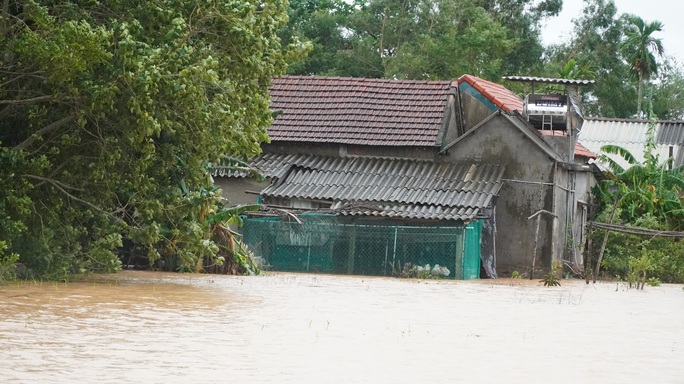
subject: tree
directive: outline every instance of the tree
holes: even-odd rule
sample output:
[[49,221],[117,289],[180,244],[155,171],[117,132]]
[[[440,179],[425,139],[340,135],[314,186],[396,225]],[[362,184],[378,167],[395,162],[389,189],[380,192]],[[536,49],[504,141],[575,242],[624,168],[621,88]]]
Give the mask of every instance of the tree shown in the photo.
[[623,33],[623,19],[618,17],[617,8],[613,1],[599,0],[586,0],[581,16],[573,21],[574,25],[572,37],[565,43],[550,47],[547,51],[547,61],[545,65],[545,76],[557,76],[559,71],[569,62],[573,60],[583,67],[591,68],[596,84],[583,93],[583,102],[584,110],[587,115],[625,118],[631,116],[635,108],[636,90],[636,85],[630,81],[629,68],[621,58],[620,46]]
[[660,119],[669,120],[678,120],[684,118],[684,69],[673,59],[666,57],[659,66],[658,74],[651,85],[651,98],[655,115]]
[[496,21],[502,25],[507,31],[507,39],[514,42],[511,50],[503,61],[501,72],[505,75],[527,75],[541,70],[543,63],[542,58],[545,52],[541,42],[541,35],[542,31],[541,24],[545,19],[558,15],[562,9],[563,0],[543,0],[539,1],[521,0],[484,0],[480,2],[483,7],[492,17]]
[[637,74],[638,78],[637,109],[637,116],[641,115],[641,110],[643,94],[643,82],[649,80],[652,74],[656,74],[658,67],[654,53],[659,56],[663,56],[664,50],[662,40],[653,36],[655,32],[662,31],[663,25],[660,21],[654,21],[647,23],[641,18],[635,15],[627,15],[623,18],[626,20],[625,37],[621,44],[622,51],[633,72]]
[[352,5],[342,0],[290,0],[288,10],[288,22],[278,33],[282,41],[287,43],[300,40],[311,44],[306,48],[311,50],[305,59],[289,62],[287,72],[294,75],[338,75],[338,70],[340,58],[339,53],[350,48],[349,42],[345,35],[345,27],[348,17],[353,11]]
[[60,278],[83,271],[116,269],[120,264],[117,254],[123,251],[145,254],[151,265],[161,259],[168,266],[192,268],[200,258],[213,258],[219,248],[210,240],[211,224],[204,218],[220,204],[220,193],[211,190],[212,181],[205,166],[226,154],[238,157],[258,155],[270,121],[268,90],[271,77],[284,72],[286,60],[302,53],[296,42],[284,48],[275,32],[286,23],[286,4],[280,0],[216,0],[200,2],[185,0],[161,0],[151,3],[125,0],[104,1],[4,1],[0,26],[0,84],[0,175],[4,176],[0,202],[0,238],[6,241],[7,252],[19,254],[27,277]]
[[497,82],[505,74],[528,72],[530,68],[538,67],[543,50],[539,35],[541,20],[559,13],[562,0],[532,1],[528,0],[357,0],[350,2],[339,0],[296,0],[291,3],[290,16],[291,22],[280,32],[285,41],[292,35],[313,42],[313,52],[303,63],[289,66],[288,73],[385,78],[416,79],[450,79],[468,72]]
[[451,79],[466,72],[497,80],[501,77],[506,57],[511,51],[515,42],[509,37],[506,28],[484,9],[477,0],[420,0],[399,2],[390,0],[357,1],[356,10],[349,18],[348,30],[351,49],[348,62],[354,60],[360,74],[372,70],[372,77],[411,79]]

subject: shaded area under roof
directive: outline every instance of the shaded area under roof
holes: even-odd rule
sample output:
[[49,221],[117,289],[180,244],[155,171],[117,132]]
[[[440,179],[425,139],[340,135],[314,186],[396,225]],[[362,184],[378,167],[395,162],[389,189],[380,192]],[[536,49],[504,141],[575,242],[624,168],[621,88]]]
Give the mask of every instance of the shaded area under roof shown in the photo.
[[407,81],[376,79],[309,76],[285,76],[274,79],[270,89],[271,109],[281,111],[267,132],[272,141],[287,141],[389,146],[438,146],[437,136],[442,123],[450,81]]
[[384,216],[390,217],[470,221],[476,218],[479,212],[491,206],[500,189],[503,167],[484,164],[457,164],[415,160],[359,157],[353,158],[337,158],[311,155],[294,158],[290,155],[270,155],[265,164],[272,164],[279,156],[286,170],[271,168],[270,175],[282,175],[277,181],[262,191],[262,196],[267,197],[324,200],[330,201],[339,214],[347,215]]

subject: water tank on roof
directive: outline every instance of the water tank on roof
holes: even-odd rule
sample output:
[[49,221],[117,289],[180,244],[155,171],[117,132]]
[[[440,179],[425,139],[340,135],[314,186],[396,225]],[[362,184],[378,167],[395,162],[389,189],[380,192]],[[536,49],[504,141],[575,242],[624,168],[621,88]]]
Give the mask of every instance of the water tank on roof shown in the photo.
[[524,114],[532,125],[538,129],[554,130],[565,130],[568,110],[568,99],[567,95],[561,94],[528,94],[525,99],[524,108]]

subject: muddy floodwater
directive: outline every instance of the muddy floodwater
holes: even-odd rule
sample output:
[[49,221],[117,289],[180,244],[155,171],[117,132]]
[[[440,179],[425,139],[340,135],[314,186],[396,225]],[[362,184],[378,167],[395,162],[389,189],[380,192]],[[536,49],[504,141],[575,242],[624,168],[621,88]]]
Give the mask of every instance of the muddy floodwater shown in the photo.
[[165,274],[149,272],[123,272],[73,283],[25,283],[0,287],[0,383],[458,383],[684,383],[684,291],[681,285],[665,285],[638,291],[618,282],[585,285],[583,281],[564,281],[561,287],[545,288],[535,280],[428,281],[302,274],[274,274],[252,277]]

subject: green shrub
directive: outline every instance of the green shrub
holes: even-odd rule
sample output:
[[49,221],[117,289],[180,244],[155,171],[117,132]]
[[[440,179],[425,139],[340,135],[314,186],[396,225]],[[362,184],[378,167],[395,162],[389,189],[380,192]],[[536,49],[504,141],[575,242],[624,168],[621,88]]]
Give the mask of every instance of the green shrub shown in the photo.
[[[610,232],[608,238],[601,267],[602,273],[606,276],[617,278],[623,280],[630,280],[631,268],[637,260],[643,257],[648,257],[649,263],[648,275],[667,283],[684,283],[684,241],[678,239],[660,238],[649,236],[641,236]],[[666,225],[659,222],[651,215],[644,215],[631,225],[649,229],[666,230]],[[593,249],[592,260],[597,260],[604,234],[603,230],[594,230],[592,235]],[[599,221],[607,221],[607,217],[599,217]]]
[[0,284],[8,280],[12,280],[16,278],[15,269],[16,271],[16,264],[19,260],[19,256],[15,253],[10,253],[6,252],[7,248],[7,245],[5,241],[0,241]]

